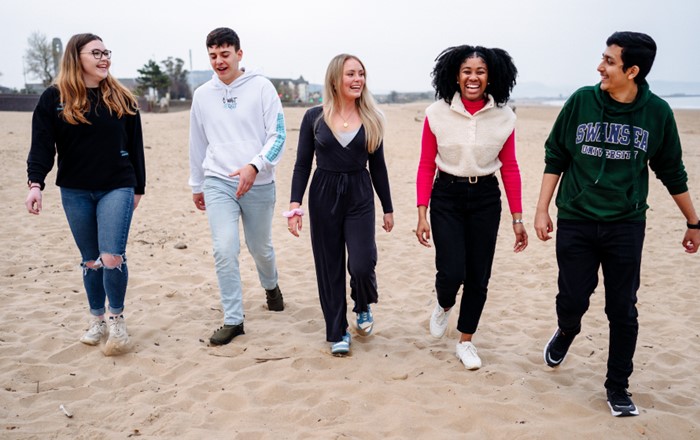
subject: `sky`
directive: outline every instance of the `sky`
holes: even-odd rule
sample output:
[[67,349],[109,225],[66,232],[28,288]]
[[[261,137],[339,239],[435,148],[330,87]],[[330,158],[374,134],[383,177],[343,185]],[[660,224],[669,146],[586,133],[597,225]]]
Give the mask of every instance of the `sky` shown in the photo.
[[[87,32],[98,34],[113,52],[111,73],[118,78],[133,78],[149,59],[160,61],[170,56],[183,59],[188,70],[210,70],[205,44],[206,35],[214,28],[224,26],[234,29],[240,35],[243,54],[242,66],[259,69],[268,77],[296,79],[301,76],[311,83],[322,84],[328,62],[338,53],[350,53],[360,57],[366,68],[368,88],[374,93],[432,91],[430,74],[436,57],[446,47],[465,44],[499,47],[510,53],[519,72],[518,83],[539,83],[554,87],[574,88],[598,82],[597,66],[609,35],[617,30],[630,30],[648,33],[657,41],[658,53],[649,80],[700,82],[699,32],[696,27],[700,18],[700,0],[479,0],[402,0],[356,0],[349,2],[329,0],[259,0],[247,1],[119,0],[112,2],[73,0],[13,0],[0,5],[0,86],[22,89],[24,82],[23,61],[29,35],[36,30],[44,34],[49,41],[58,36],[65,45],[73,34]],[[27,82],[39,82],[28,75]]]

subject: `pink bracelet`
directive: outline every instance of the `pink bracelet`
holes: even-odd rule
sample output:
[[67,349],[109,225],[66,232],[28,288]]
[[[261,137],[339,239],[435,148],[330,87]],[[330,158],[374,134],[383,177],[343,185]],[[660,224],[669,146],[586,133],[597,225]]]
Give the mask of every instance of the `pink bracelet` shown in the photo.
[[285,211],[281,214],[285,217],[290,218],[296,215],[301,216],[305,215],[303,209],[299,208],[296,208],[289,211]]

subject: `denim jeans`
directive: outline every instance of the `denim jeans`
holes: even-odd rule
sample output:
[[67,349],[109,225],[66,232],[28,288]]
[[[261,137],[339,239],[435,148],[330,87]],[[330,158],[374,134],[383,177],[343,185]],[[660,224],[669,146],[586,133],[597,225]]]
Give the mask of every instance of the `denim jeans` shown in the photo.
[[220,289],[221,301],[224,313],[224,324],[235,325],[242,323],[244,318],[242,299],[242,288],[239,264],[240,244],[239,219],[242,219],[245,242],[254,260],[262,287],[267,290],[274,289],[278,281],[278,274],[272,240],[272,218],[274,210],[276,192],[274,183],[252,186],[248,192],[239,199],[235,195],[239,181],[230,181],[212,177],[206,177],[203,187],[207,215],[211,231],[216,272]]
[[602,267],[605,295],[605,310],[609,323],[609,343],[606,388],[628,388],[628,379],[633,371],[633,359],[638,333],[637,291],[640,285],[640,269],[646,222],[600,222],[567,220],[559,219],[557,227],[556,250],[559,273],[558,283],[559,291],[556,298],[556,306],[559,328],[565,332],[575,334],[580,331],[582,317],[589,308],[590,298],[598,284],[598,270]]
[[[122,188],[101,191],[61,188],[62,204],[73,236],[81,255],[83,278],[91,314],[97,316],[104,315],[106,298],[109,300],[109,311],[113,314],[120,314],[123,310],[128,278],[128,272],[125,252],[133,212],[134,194],[133,188]],[[101,264],[100,255],[109,254],[122,257],[122,265],[110,269]],[[95,268],[90,268],[85,264],[92,261],[97,263]]]
[[462,333],[471,334],[476,332],[487,297],[488,286],[492,269],[501,212],[501,194],[497,178],[493,176],[478,179],[477,183],[461,182],[448,182],[439,178],[435,180],[431,195],[430,212],[432,227],[432,235],[436,253],[435,262],[437,271],[435,284],[438,302],[444,308],[454,307],[460,286],[463,286],[457,329]]

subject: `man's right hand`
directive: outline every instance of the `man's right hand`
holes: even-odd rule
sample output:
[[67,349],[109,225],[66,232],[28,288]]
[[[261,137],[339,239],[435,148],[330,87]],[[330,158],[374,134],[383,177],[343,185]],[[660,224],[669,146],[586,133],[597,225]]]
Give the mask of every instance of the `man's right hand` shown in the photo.
[[205,202],[204,195],[203,193],[194,193],[192,197],[194,203],[197,209],[204,211],[206,208]]

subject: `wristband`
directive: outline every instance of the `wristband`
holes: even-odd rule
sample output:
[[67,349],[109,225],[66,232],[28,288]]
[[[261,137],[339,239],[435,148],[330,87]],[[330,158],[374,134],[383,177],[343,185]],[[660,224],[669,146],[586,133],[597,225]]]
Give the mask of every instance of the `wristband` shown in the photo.
[[256,173],[259,173],[259,168],[258,170],[257,166],[252,163],[249,163],[250,166],[252,166]]
[[301,216],[305,215],[303,209],[299,208],[296,208],[289,211],[285,211],[281,214],[285,217],[290,218],[296,215]]
[[687,228],[690,229],[700,229],[700,221],[696,224],[687,223]]
[[512,222],[513,225],[520,224],[524,224],[523,219],[514,219]]
[[41,184],[37,183],[30,183],[29,188],[30,190],[34,188],[37,188],[41,190]]

